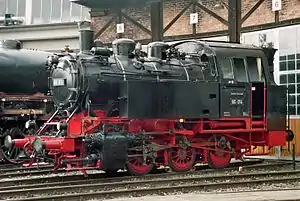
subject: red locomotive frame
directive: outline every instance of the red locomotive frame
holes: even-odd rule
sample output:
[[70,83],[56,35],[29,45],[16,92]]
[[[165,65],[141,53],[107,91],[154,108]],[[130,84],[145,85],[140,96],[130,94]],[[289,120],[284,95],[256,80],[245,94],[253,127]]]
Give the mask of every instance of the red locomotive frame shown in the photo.
[[[98,161],[96,167],[82,167],[79,162],[71,162],[72,160],[83,157],[72,153],[79,149],[81,153],[85,153],[79,138],[92,133],[99,125],[108,123],[121,125],[127,128],[128,132],[137,134],[142,133],[152,134],[153,138],[152,143],[156,144],[158,149],[157,158],[161,158],[160,162],[153,163],[149,161],[145,164],[141,156],[133,157],[128,160],[128,169],[135,174],[140,175],[146,174],[152,170],[155,165],[164,165],[169,166],[176,171],[188,171],[198,162],[207,163],[213,168],[224,168],[229,165],[231,158],[240,158],[251,151],[251,147],[266,146],[283,146],[286,144],[287,134],[285,130],[279,131],[268,131],[267,126],[266,116],[261,120],[255,121],[250,118],[223,118],[216,120],[211,120],[185,121],[184,119],[176,120],[155,119],[151,120],[140,120],[120,118],[105,118],[104,111],[95,111],[98,117],[89,117],[86,111],[73,116],[68,123],[66,137],[56,137],[41,136],[40,139],[43,143],[43,147],[48,151],[48,155],[52,155],[56,163],[55,171],[62,167],[61,161],[71,159],[67,166],[67,170],[74,169],[83,170],[96,168],[101,170],[101,161]],[[14,140],[14,147],[25,148],[29,154],[33,154],[33,144],[37,136],[28,136],[27,138]],[[173,130],[175,122],[179,122],[193,125],[192,129]],[[202,155],[201,160],[196,161],[196,155]],[[183,141],[191,145],[187,148]],[[178,138],[182,138],[182,142],[178,143]],[[235,143],[234,147],[227,146]],[[264,92],[266,97],[266,86]],[[264,115],[266,110],[264,106]],[[33,164],[34,160],[29,163]]]

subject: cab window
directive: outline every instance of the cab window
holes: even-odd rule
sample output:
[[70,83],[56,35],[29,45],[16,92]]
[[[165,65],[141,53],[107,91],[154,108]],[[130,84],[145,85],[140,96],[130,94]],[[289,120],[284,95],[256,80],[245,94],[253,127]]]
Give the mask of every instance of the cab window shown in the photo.
[[237,82],[248,82],[247,76],[247,72],[245,66],[244,59],[242,58],[233,58],[234,67],[235,71],[235,77]]
[[264,79],[264,74],[262,65],[262,61],[261,58],[257,57],[247,57],[247,64],[249,75],[250,81],[253,82],[262,82],[266,79]]
[[234,75],[233,68],[230,58],[221,58],[220,61],[220,67],[223,75],[223,79],[234,79]]

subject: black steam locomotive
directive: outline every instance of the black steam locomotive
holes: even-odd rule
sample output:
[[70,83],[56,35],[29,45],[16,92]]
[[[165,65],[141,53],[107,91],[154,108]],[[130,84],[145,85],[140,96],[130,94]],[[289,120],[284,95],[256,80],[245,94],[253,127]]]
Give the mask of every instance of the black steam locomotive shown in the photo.
[[146,174],[158,165],[167,165],[175,171],[188,171],[198,162],[207,163],[214,168],[223,168],[228,166],[232,157],[239,158],[251,152],[252,146],[282,146],[291,139],[286,130],[286,89],[275,84],[272,76],[274,49],[264,49],[248,45],[194,40],[181,41],[172,43],[156,42],[148,44],[148,54],[142,52],[131,39],[118,39],[114,41],[112,51],[104,47],[93,47],[93,31],[81,30],[81,50],[79,54],[66,53],[53,55],[48,60],[48,65],[51,70],[49,86],[55,103],[58,108],[37,133],[22,139],[5,138],[7,147],[21,148],[28,144],[35,157],[51,156],[54,160],[55,170],[65,166],[69,169],[74,167],[81,170],[95,168],[112,171],[126,167],[132,174],[141,175]]
[[[3,144],[3,137],[10,134],[14,139],[23,137],[24,130],[24,126],[27,127],[29,122],[34,121],[39,125],[43,123],[47,116],[53,109],[52,99],[49,95],[48,84],[48,79],[49,73],[46,68],[46,58],[54,53],[49,52],[35,51],[22,49],[20,41],[12,40],[2,40],[0,43],[0,130],[0,135],[1,147]],[[14,157],[18,155],[17,150],[9,150],[2,147],[1,151],[4,158],[9,161],[13,161]]]

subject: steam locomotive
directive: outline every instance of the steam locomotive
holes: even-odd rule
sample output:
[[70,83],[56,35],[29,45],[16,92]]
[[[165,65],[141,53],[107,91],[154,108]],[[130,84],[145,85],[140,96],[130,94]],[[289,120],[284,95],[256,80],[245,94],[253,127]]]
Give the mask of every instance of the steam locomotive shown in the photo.
[[45,68],[45,58],[53,54],[49,52],[35,51],[22,49],[20,41],[12,40],[2,40],[0,43],[0,130],[1,155],[0,160],[4,159],[7,161],[13,162],[20,153],[20,150],[16,150],[8,149],[2,146],[5,135],[10,135],[13,139],[18,138],[23,138],[24,125],[28,122],[33,121],[39,126],[44,122],[47,115],[53,110],[53,106],[51,98],[47,93],[48,91],[48,79],[49,75]]
[[77,54],[70,53],[56,54],[48,58],[48,65],[51,70],[49,84],[54,103],[58,108],[43,126],[37,132],[22,139],[13,139],[8,135],[5,139],[6,148],[27,146],[32,156],[29,165],[46,158],[55,164],[55,171],[61,168],[82,170],[85,174],[86,169],[99,169],[112,172],[125,168],[133,175],[145,175],[157,166],[167,165],[174,171],[183,172],[191,169],[198,162],[207,163],[213,168],[224,168],[228,166],[232,158],[240,158],[251,150],[252,146],[282,146],[293,139],[293,135],[286,127],[286,88],[275,84],[272,76],[274,49],[265,49],[248,45],[196,40],[188,40],[170,43],[162,42],[153,42],[147,45],[147,54],[131,39],[116,39],[113,43],[112,51],[105,47],[93,46],[93,30],[81,30],[80,39],[81,52]]

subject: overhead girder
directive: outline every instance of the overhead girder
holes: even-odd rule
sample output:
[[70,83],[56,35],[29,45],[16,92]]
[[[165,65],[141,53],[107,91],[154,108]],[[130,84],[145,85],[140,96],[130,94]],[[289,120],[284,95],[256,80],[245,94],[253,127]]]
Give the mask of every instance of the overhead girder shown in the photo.
[[[103,5],[106,8],[112,9],[116,12],[103,27],[95,33],[95,38],[97,38],[115,21],[119,23],[121,22],[123,17],[142,30],[146,33],[151,36],[151,41],[157,41],[168,40],[168,38],[177,38],[208,37],[220,35],[224,35],[229,34],[229,42],[240,42],[240,36],[242,31],[246,31],[250,29],[256,30],[255,27],[242,27],[242,25],[257,9],[265,0],[257,0],[256,4],[246,13],[242,16],[241,10],[242,8],[242,0],[228,0],[228,5],[221,0],[220,2],[227,8],[228,12],[228,19],[225,19],[206,6],[202,4],[196,0],[190,0],[188,4],[166,25],[163,24],[163,0],[144,0],[140,1],[134,0],[123,0],[129,2],[131,7],[139,7],[147,5],[145,4],[150,4],[151,23],[151,28],[150,30],[132,17],[122,11],[123,8],[127,8],[129,4],[118,5],[118,9],[113,2],[116,0],[101,0],[101,3],[98,4],[96,0],[71,0],[79,4],[84,4],[87,6],[93,6],[93,8],[104,8]],[[191,34],[187,35],[177,36],[168,37],[163,35],[178,21],[179,18],[183,16],[186,11],[191,8],[192,6],[192,12],[196,12],[197,7],[198,8],[228,27],[228,30],[223,30],[210,33],[197,33],[197,27],[194,23],[191,27]],[[278,12],[275,12],[275,23],[279,24],[279,16]],[[118,37],[122,37],[122,34],[118,34]]]

